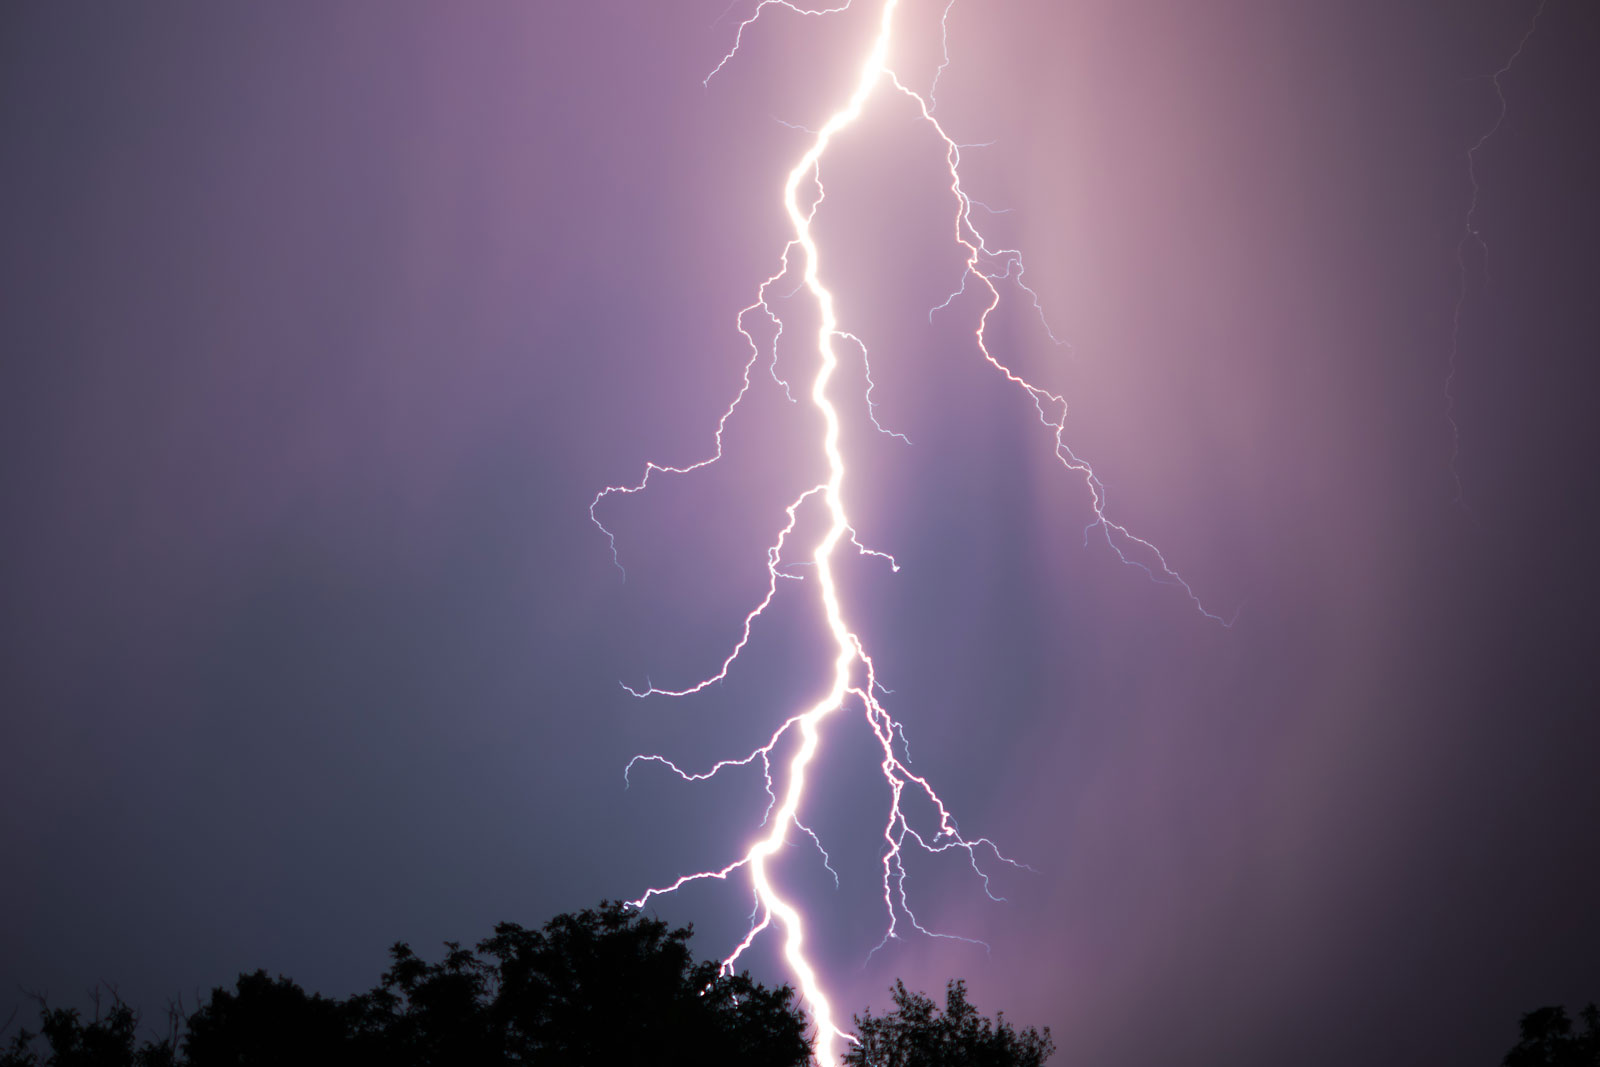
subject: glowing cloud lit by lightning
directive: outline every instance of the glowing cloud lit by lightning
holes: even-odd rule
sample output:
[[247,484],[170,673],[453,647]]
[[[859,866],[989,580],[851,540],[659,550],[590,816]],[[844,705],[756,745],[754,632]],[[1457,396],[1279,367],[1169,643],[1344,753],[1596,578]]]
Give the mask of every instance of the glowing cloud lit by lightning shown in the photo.
[[[973,209],[991,210],[968,195],[961,180],[961,147],[935,117],[934,93],[949,63],[948,22],[954,0],[946,1],[941,14],[943,56],[926,95],[907,86],[890,64],[899,0],[881,0],[880,14],[841,104],[810,137],[808,147],[788,172],[780,197],[792,233],[778,258],[778,270],[758,285],[755,300],[736,315],[735,327],[750,347],[741,382],[716,424],[712,453],[697,461],[675,465],[649,461],[639,482],[602,488],[590,504],[590,514],[617,556],[616,540],[598,514],[608,497],[643,492],[656,475],[688,475],[722,459],[726,425],[754,385],[753,375],[765,352],[747,326],[749,316],[764,315],[774,330],[771,377],[790,395],[790,386],[776,372],[776,347],[785,325],[767,297],[775,285],[796,275],[819,315],[808,398],[823,420],[818,448],[826,463],[827,478],[800,493],[786,508],[787,519],[767,548],[766,592],[745,616],[735,645],[711,673],[678,687],[625,687],[634,697],[686,697],[728,677],[785,580],[802,580],[817,591],[833,653],[831,683],[817,702],[790,714],[758,749],[694,772],[659,754],[638,755],[627,765],[625,777],[641,764],[659,765],[688,781],[706,780],[728,770],[760,766],[768,797],[759,836],[725,866],[691,873],[646,891],[631,903],[637,907],[696,881],[747,879],[756,903],[749,930],[722,962],[727,971],[768,930],[781,937],[782,953],[816,1028],[816,1058],[827,1067],[839,1062],[841,1044],[855,1039],[841,1027],[818,971],[807,952],[807,918],[771,876],[770,863],[794,830],[808,837],[832,871],[824,844],[803,820],[810,771],[820,756],[828,719],[849,707],[859,708],[880,747],[879,769],[889,797],[881,820],[881,893],[887,921],[880,947],[905,932],[970,941],[920,924],[907,897],[906,849],[962,854],[991,898],[991,865],[1024,866],[1006,857],[989,837],[965,837],[932,783],[911,769],[903,726],[886,710],[875,664],[849,621],[835,570],[836,552],[845,544],[898,570],[892,555],[864,546],[846,512],[843,491],[849,467],[840,443],[841,416],[831,391],[842,356],[868,358],[868,344],[840,323],[826,276],[827,257],[814,236],[813,223],[825,197],[819,166],[839,134],[855,123],[878,93],[904,96],[909,116],[931,130],[945,146],[953,240],[963,253],[965,268],[946,298],[930,310],[930,318],[950,314],[957,297],[976,291],[983,304],[971,331],[978,356],[1031,399],[1059,463],[1086,487],[1093,515],[1084,537],[1100,537],[1123,561],[1180,590],[1198,612],[1223,625],[1156,547],[1107,515],[1105,488],[1091,466],[1065,442],[1067,403],[1063,396],[1024,378],[999,358],[988,344],[987,327],[1007,288],[1020,294],[1044,317],[1038,296],[1026,282],[1021,251],[990,247],[973,217]],[[851,3],[807,10],[785,0],[764,0],[738,25],[728,51],[705,78],[708,83],[736,60],[747,33],[774,6],[804,17],[822,17],[844,11]],[[791,558],[791,543],[803,509],[820,509],[826,529],[805,560]],[[902,803],[908,792],[925,799],[934,815],[929,825],[914,825]],[[878,430],[871,377],[869,364],[861,404]],[[809,562],[804,579],[787,568]]]

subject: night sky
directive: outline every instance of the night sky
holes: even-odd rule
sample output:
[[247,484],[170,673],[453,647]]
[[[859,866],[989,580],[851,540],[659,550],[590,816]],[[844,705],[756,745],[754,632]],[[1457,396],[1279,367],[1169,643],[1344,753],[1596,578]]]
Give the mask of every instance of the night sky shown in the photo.
[[[1067,438],[1107,484],[1111,515],[1159,546],[1229,630],[1082,535],[1090,500],[1055,462],[1029,402],[977,358],[971,299],[927,318],[961,278],[938,147],[901,98],[885,92],[825,163],[829,194],[816,222],[844,326],[871,343],[879,418],[913,444],[869,432],[856,361],[841,371],[850,510],[863,539],[901,563],[841,562],[847,602],[925,772],[970,834],[991,836],[1034,872],[995,870],[996,905],[960,860],[917,858],[909,893],[923,923],[991,946],[907,937],[862,962],[884,930],[876,876],[883,790],[859,711],[833,718],[806,818],[831,848],[839,889],[801,838],[782,875],[814,913],[813,948],[840,1010],[882,1009],[895,976],[930,992],[964,976],[980,1010],[1052,1028],[1063,1065],[1497,1063],[1532,1007],[1600,999],[1600,702],[1595,549],[1600,6],[1551,0],[1503,85],[1505,121],[1477,153],[1479,235],[1457,267],[1472,192],[1466,154],[1499,113],[1493,83],[1539,6],[1522,1],[960,0],[938,114],[969,150],[963,173],[997,244],[1021,248],[1059,348],[1016,294],[990,327],[997,352],[1072,401]],[[820,475],[814,416],[758,369],[718,466],[603,505],[627,578],[586,511],[597,489],[705,455],[748,353],[732,324],[784,244],[781,181],[815,127],[841,102],[876,4],[824,21],[776,11],[746,34],[746,49],[704,88],[750,1],[528,3],[8,4],[0,25],[0,1019],[32,989],[72,1005],[103,981],[151,1015],[259,966],[334,996],[370,988],[399,938],[427,954],[732,860],[755,832],[764,800],[757,774],[691,787],[628,757],[655,750],[696,768],[745,752],[826,685],[814,583],[788,583],[728,682],[689,701],[633,700],[617,683],[685,684],[715,669],[765,585],[765,555],[788,501]],[[660,905],[719,958],[745,930],[749,892],[714,883]],[[940,4],[905,0],[904,77],[926,87]],[[1445,387],[1458,297],[1459,500]],[[745,958],[763,981],[786,980],[770,941]],[[780,371],[810,381],[799,343],[780,348]],[[798,296],[784,304],[798,337],[815,318]]]

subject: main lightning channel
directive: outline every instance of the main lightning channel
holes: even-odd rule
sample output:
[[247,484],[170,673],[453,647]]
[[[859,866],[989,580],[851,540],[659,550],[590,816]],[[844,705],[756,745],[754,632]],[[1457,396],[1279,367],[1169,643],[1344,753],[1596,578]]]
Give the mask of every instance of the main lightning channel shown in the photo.
[[[1013,285],[1027,295],[1053,341],[1038,295],[1026,282],[1020,251],[990,247],[972,216],[972,209],[998,212],[966,195],[960,176],[961,147],[934,116],[934,93],[949,62],[949,16],[955,0],[945,0],[940,18],[943,57],[926,97],[907,87],[888,64],[899,0],[885,0],[849,98],[818,130],[804,130],[812,140],[783,182],[783,204],[792,229],[775,272],[760,284],[755,301],[738,312],[734,325],[750,347],[739,387],[716,424],[714,452],[700,461],[676,466],[649,461],[639,483],[603,487],[590,503],[590,518],[606,537],[619,570],[616,541],[595,510],[609,495],[642,493],[656,474],[690,474],[722,459],[726,424],[752,387],[752,374],[765,353],[745,324],[747,315],[760,311],[776,331],[770,344],[771,376],[791,400],[794,394],[777,370],[777,349],[784,323],[768,302],[768,291],[803,261],[800,285],[816,303],[820,320],[815,337],[817,367],[808,396],[825,423],[821,443],[827,467],[827,479],[801,492],[786,508],[787,521],[767,550],[768,583],[764,596],[745,616],[739,637],[715,673],[680,688],[622,686],[635,697],[693,695],[725,679],[751,639],[752,628],[776,597],[781,579],[800,579],[784,556],[801,508],[822,502],[828,527],[806,561],[815,575],[834,652],[831,685],[817,702],[790,715],[763,744],[743,757],[718,761],[705,771],[686,770],[662,754],[635,755],[624,770],[625,782],[637,763],[658,763],[687,782],[703,781],[731,768],[760,766],[768,798],[761,834],[737,859],[720,868],[685,874],[630,901],[635,908],[697,882],[748,873],[755,898],[750,927],[721,965],[728,973],[759,936],[776,924],[783,936],[783,954],[816,1029],[815,1058],[822,1067],[837,1067],[841,1044],[857,1040],[842,1028],[806,947],[806,925],[800,910],[774,883],[768,864],[785,846],[790,826],[807,835],[838,882],[823,842],[800,817],[826,719],[856,701],[881,751],[879,768],[890,794],[881,834],[881,897],[888,919],[883,938],[867,957],[900,935],[901,923],[922,935],[981,945],[980,941],[930,929],[918,921],[907,896],[904,854],[908,844],[929,853],[963,852],[989,898],[997,900],[985,863],[1032,869],[1004,855],[989,837],[964,837],[948,807],[926,778],[912,771],[904,727],[890,715],[878,694],[888,695],[860,638],[847,624],[833,567],[836,551],[847,536],[854,549],[899,569],[894,557],[863,545],[848,519],[842,495],[848,467],[840,447],[841,417],[828,391],[840,363],[839,342],[859,350],[866,375],[865,412],[877,430],[905,442],[907,438],[878,424],[866,342],[839,324],[834,295],[822,281],[822,257],[811,227],[826,194],[819,167],[836,136],[856,122],[883,81],[910,99],[920,118],[945,145],[950,191],[955,201],[954,238],[966,258],[957,286],[929,315],[949,309],[973,284],[983,304],[972,333],[979,353],[992,368],[1028,395],[1063,467],[1088,488],[1093,517],[1083,533],[1099,532],[1116,555],[1160,583],[1179,586],[1200,613],[1224,625],[1153,545],[1107,517],[1104,487],[1091,467],[1065,444],[1066,399],[1022,377],[993,353],[985,336],[989,319],[1001,302],[1001,284]],[[851,7],[850,1],[808,10],[787,0],[764,0],[737,26],[732,47],[705,79],[708,84],[739,52],[745,31],[772,6],[810,17],[835,14]],[[932,828],[915,829],[901,802],[908,792],[923,799],[933,813]],[[781,774],[774,774],[780,744],[793,746]]]
[[[819,746],[819,729],[824,719],[841,707],[850,690],[855,663],[866,659],[861,643],[845,622],[832,565],[834,550],[850,529],[841,492],[847,468],[839,447],[840,417],[827,392],[839,361],[834,345],[839,329],[833,294],[821,281],[818,249],[810,227],[816,204],[802,208],[800,190],[807,177],[816,178],[820,161],[836,134],[856,121],[883,75],[898,0],[885,0],[876,34],[846,105],[834,113],[816,134],[809,149],[789,172],[784,189],[784,204],[798,245],[804,254],[803,281],[822,313],[817,335],[818,369],[809,395],[825,421],[823,445],[829,477],[821,488],[830,524],[811,554],[821,591],[826,622],[836,648],[832,683],[826,695],[782,727],[778,735],[798,726],[801,742],[788,765],[786,787],[777,810],[768,812],[768,833],[753,844],[737,866],[748,867],[762,916],[723,967],[729,968],[756,935],[775,918],[783,929],[783,954],[798,984],[816,1030],[816,1059],[825,1067],[838,1064],[837,1042],[854,1039],[836,1024],[834,1010],[805,951],[805,927],[799,909],[781,894],[769,875],[768,860],[783,847],[790,824],[798,822],[810,765]],[[799,500],[790,510],[790,529]],[[649,894],[635,903],[642,907]]]

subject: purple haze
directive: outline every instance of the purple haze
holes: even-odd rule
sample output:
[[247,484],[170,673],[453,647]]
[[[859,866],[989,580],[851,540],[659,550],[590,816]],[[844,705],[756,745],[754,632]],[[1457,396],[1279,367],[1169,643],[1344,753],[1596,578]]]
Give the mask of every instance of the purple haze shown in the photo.
[[[777,188],[805,135],[836,104],[863,20],[764,19],[741,57],[702,89],[746,6],[691,4],[20,5],[1,14],[0,485],[0,751],[0,986],[73,1002],[100,980],[150,1011],[261,966],[333,995],[371,986],[396,938],[424,950],[621,896],[731,855],[752,831],[750,778],[694,789],[643,768],[625,792],[620,769],[639,750],[701,764],[744,751],[815,688],[819,651],[810,591],[790,594],[728,684],[694,702],[635,702],[615,683],[689,680],[711,669],[756,590],[781,507],[816,469],[804,419],[762,378],[717,470],[606,507],[630,576],[623,584],[584,509],[597,487],[635,478],[645,459],[698,459],[745,358],[732,325],[785,238]],[[784,869],[821,915],[816,946],[842,1012],[883,1006],[893,977],[930,991],[961,975],[981,1010],[1054,1029],[1061,1063],[1125,1064],[1499,1062],[1523,1010],[1600,998],[1594,473],[1596,154],[1596,8],[1553,0],[1505,84],[1508,118],[1477,159],[1487,260],[1469,255],[1457,385],[1465,509],[1453,506],[1444,390],[1471,145],[1497,111],[1489,80],[1533,17],[1533,4],[959,3],[940,115],[972,149],[965,175],[1000,243],[1021,245],[1063,350],[1021,311],[996,322],[997,345],[1073,403],[1069,438],[1108,483],[1113,514],[1156,544],[1234,628],[1225,631],[1082,536],[1086,495],[1049,460],[1047,433],[965,343],[971,306],[924,317],[956,281],[934,149],[901,108],[883,106],[829,164],[820,235],[836,243],[842,315],[872,342],[880,417],[914,445],[856,432],[851,505],[863,537],[904,564],[847,568],[856,615],[924,770],[962,819],[1038,871],[999,876],[993,905],[959,863],[919,863],[913,898],[925,923],[993,946],[906,939],[861,962],[883,931],[875,890],[873,763],[858,715],[842,716],[816,819],[845,883],[837,892],[805,848]],[[720,886],[662,906],[715,955],[741,933],[747,894]],[[767,981],[785,977],[765,950],[750,959]]]

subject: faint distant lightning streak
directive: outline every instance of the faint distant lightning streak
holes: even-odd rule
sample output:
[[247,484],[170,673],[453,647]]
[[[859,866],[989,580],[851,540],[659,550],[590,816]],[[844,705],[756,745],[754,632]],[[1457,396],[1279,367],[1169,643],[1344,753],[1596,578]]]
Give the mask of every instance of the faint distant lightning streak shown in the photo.
[[1546,7],[1547,0],[1541,0],[1517,45],[1501,67],[1489,77],[1496,96],[1497,108],[1494,121],[1475,141],[1466,153],[1470,198],[1456,252],[1458,272],[1458,289],[1452,312],[1450,341],[1444,390],[1445,414],[1451,437],[1449,469],[1455,492],[1454,503],[1464,506],[1463,487],[1459,466],[1461,447],[1461,435],[1455,412],[1462,316],[1469,284],[1467,257],[1467,245],[1475,243],[1483,260],[1487,262],[1488,246],[1477,226],[1476,218],[1482,189],[1477,175],[1477,156],[1502,126],[1507,116],[1508,104],[1502,81],[1524,52]]
[[[1020,251],[990,248],[972,218],[972,207],[994,211],[966,195],[959,174],[961,147],[933,116],[933,91],[949,63],[948,21],[955,0],[947,0],[940,18],[944,55],[926,98],[907,88],[887,63],[897,0],[883,0],[877,29],[847,101],[817,131],[784,182],[783,202],[792,230],[775,272],[759,285],[755,301],[739,311],[734,324],[749,346],[740,386],[717,422],[712,455],[679,467],[649,461],[639,483],[604,487],[590,503],[590,517],[606,535],[618,567],[616,540],[595,512],[608,495],[641,493],[655,474],[689,474],[721,459],[727,422],[751,389],[751,370],[766,357],[774,381],[795,400],[776,363],[785,324],[769,302],[769,289],[794,271],[793,253],[803,256],[801,288],[816,302],[820,320],[816,336],[817,369],[808,395],[825,423],[821,442],[828,478],[802,492],[785,509],[787,520],[768,549],[766,592],[745,616],[732,649],[713,674],[680,688],[622,686],[633,696],[689,696],[725,680],[751,639],[754,626],[777,596],[780,579],[800,579],[796,567],[815,575],[834,652],[831,686],[821,700],[787,718],[764,743],[740,758],[719,760],[703,771],[690,771],[661,754],[638,754],[623,768],[626,782],[636,764],[657,763],[687,782],[705,781],[728,769],[760,766],[768,801],[759,826],[766,830],[740,857],[722,867],[684,874],[630,902],[636,907],[691,884],[748,872],[755,899],[749,930],[722,963],[728,972],[761,934],[776,924],[783,932],[783,953],[817,1029],[816,1059],[826,1067],[838,1064],[837,1040],[856,1040],[838,1027],[830,1002],[806,950],[803,916],[772,881],[768,862],[783,848],[791,825],[811,839],[837,886],[839,877],[819,836],[800,817],[811,766],[818,753],[824,719],[856,700],[881,751],[879,767],[890,796],[882,828],[881,891],[888,920],[883,939],[866,957],[900,935],[901,923],[921,934],[982,945],[981,941],[931,930],[918,921],[907,896],[904,854],[908,844],[931,854],[963,851],[990,899],[999,900],[983,862],[1031,869],[1005,856],[989,837],[963,837],[949,808],[926,778],[912,771],[905,729],[887,710],[877,694],[889,695],[861,641],[846,623],[833,568],[835,550],[846,537],[860,553],[882,559],[898,572],[895,557],[862,544],[847,516],[842,493],[847,467],[840,446],[841,418],[828,392],[840,359],[835,345],[842,340],[861,350],[865,383],[862,399],[869,419],[881,433],[908,441],[878,422],[867,344],[838,323],[834,296],[824,283],[812,223],[825,196],[819,164],[837,135],[856,121],[881,82],[887,80],[915,103],[921,117],[943,142],[955,204],[954,237],[967,254],[958,287],[929,314],[948,308],[972,287],[986,293],[973,335],[982,358],[1031,398],[1041,421],[1053,434],[1057,459],[1089,488],[1094,517],[1084,536],[1099,530],[1122,561],[1143,568],[1155,580],[1180,586],[1202,614],[1218,621],[1154,546],[1106,516],[1104,487],[1089,465],[1065,444],[1066,399],[1028,381],[999,360],[988,347],[986,325],[1002,299],[998,282],[1014,285],[1029,297],[1047,335],[1056,343],[1037,293],[1026,283]],[[825,508],[828,527],[806,561],[784,559],[800,510],[815,501]],[[737,29],[733,45],[706,78],[707,83],[738,54],[746,30],[772,5],[803,15],[831,15],[852,5],[807,9],[784,0],[762,0]],[[932,830],[914,828],[902,802],[908,791],[926,802],[934,814]],[[759,310],[773,327],[772,341],[764,347],[746,325],[746,318]],[[781,744],[788,756],[775,776]]]

